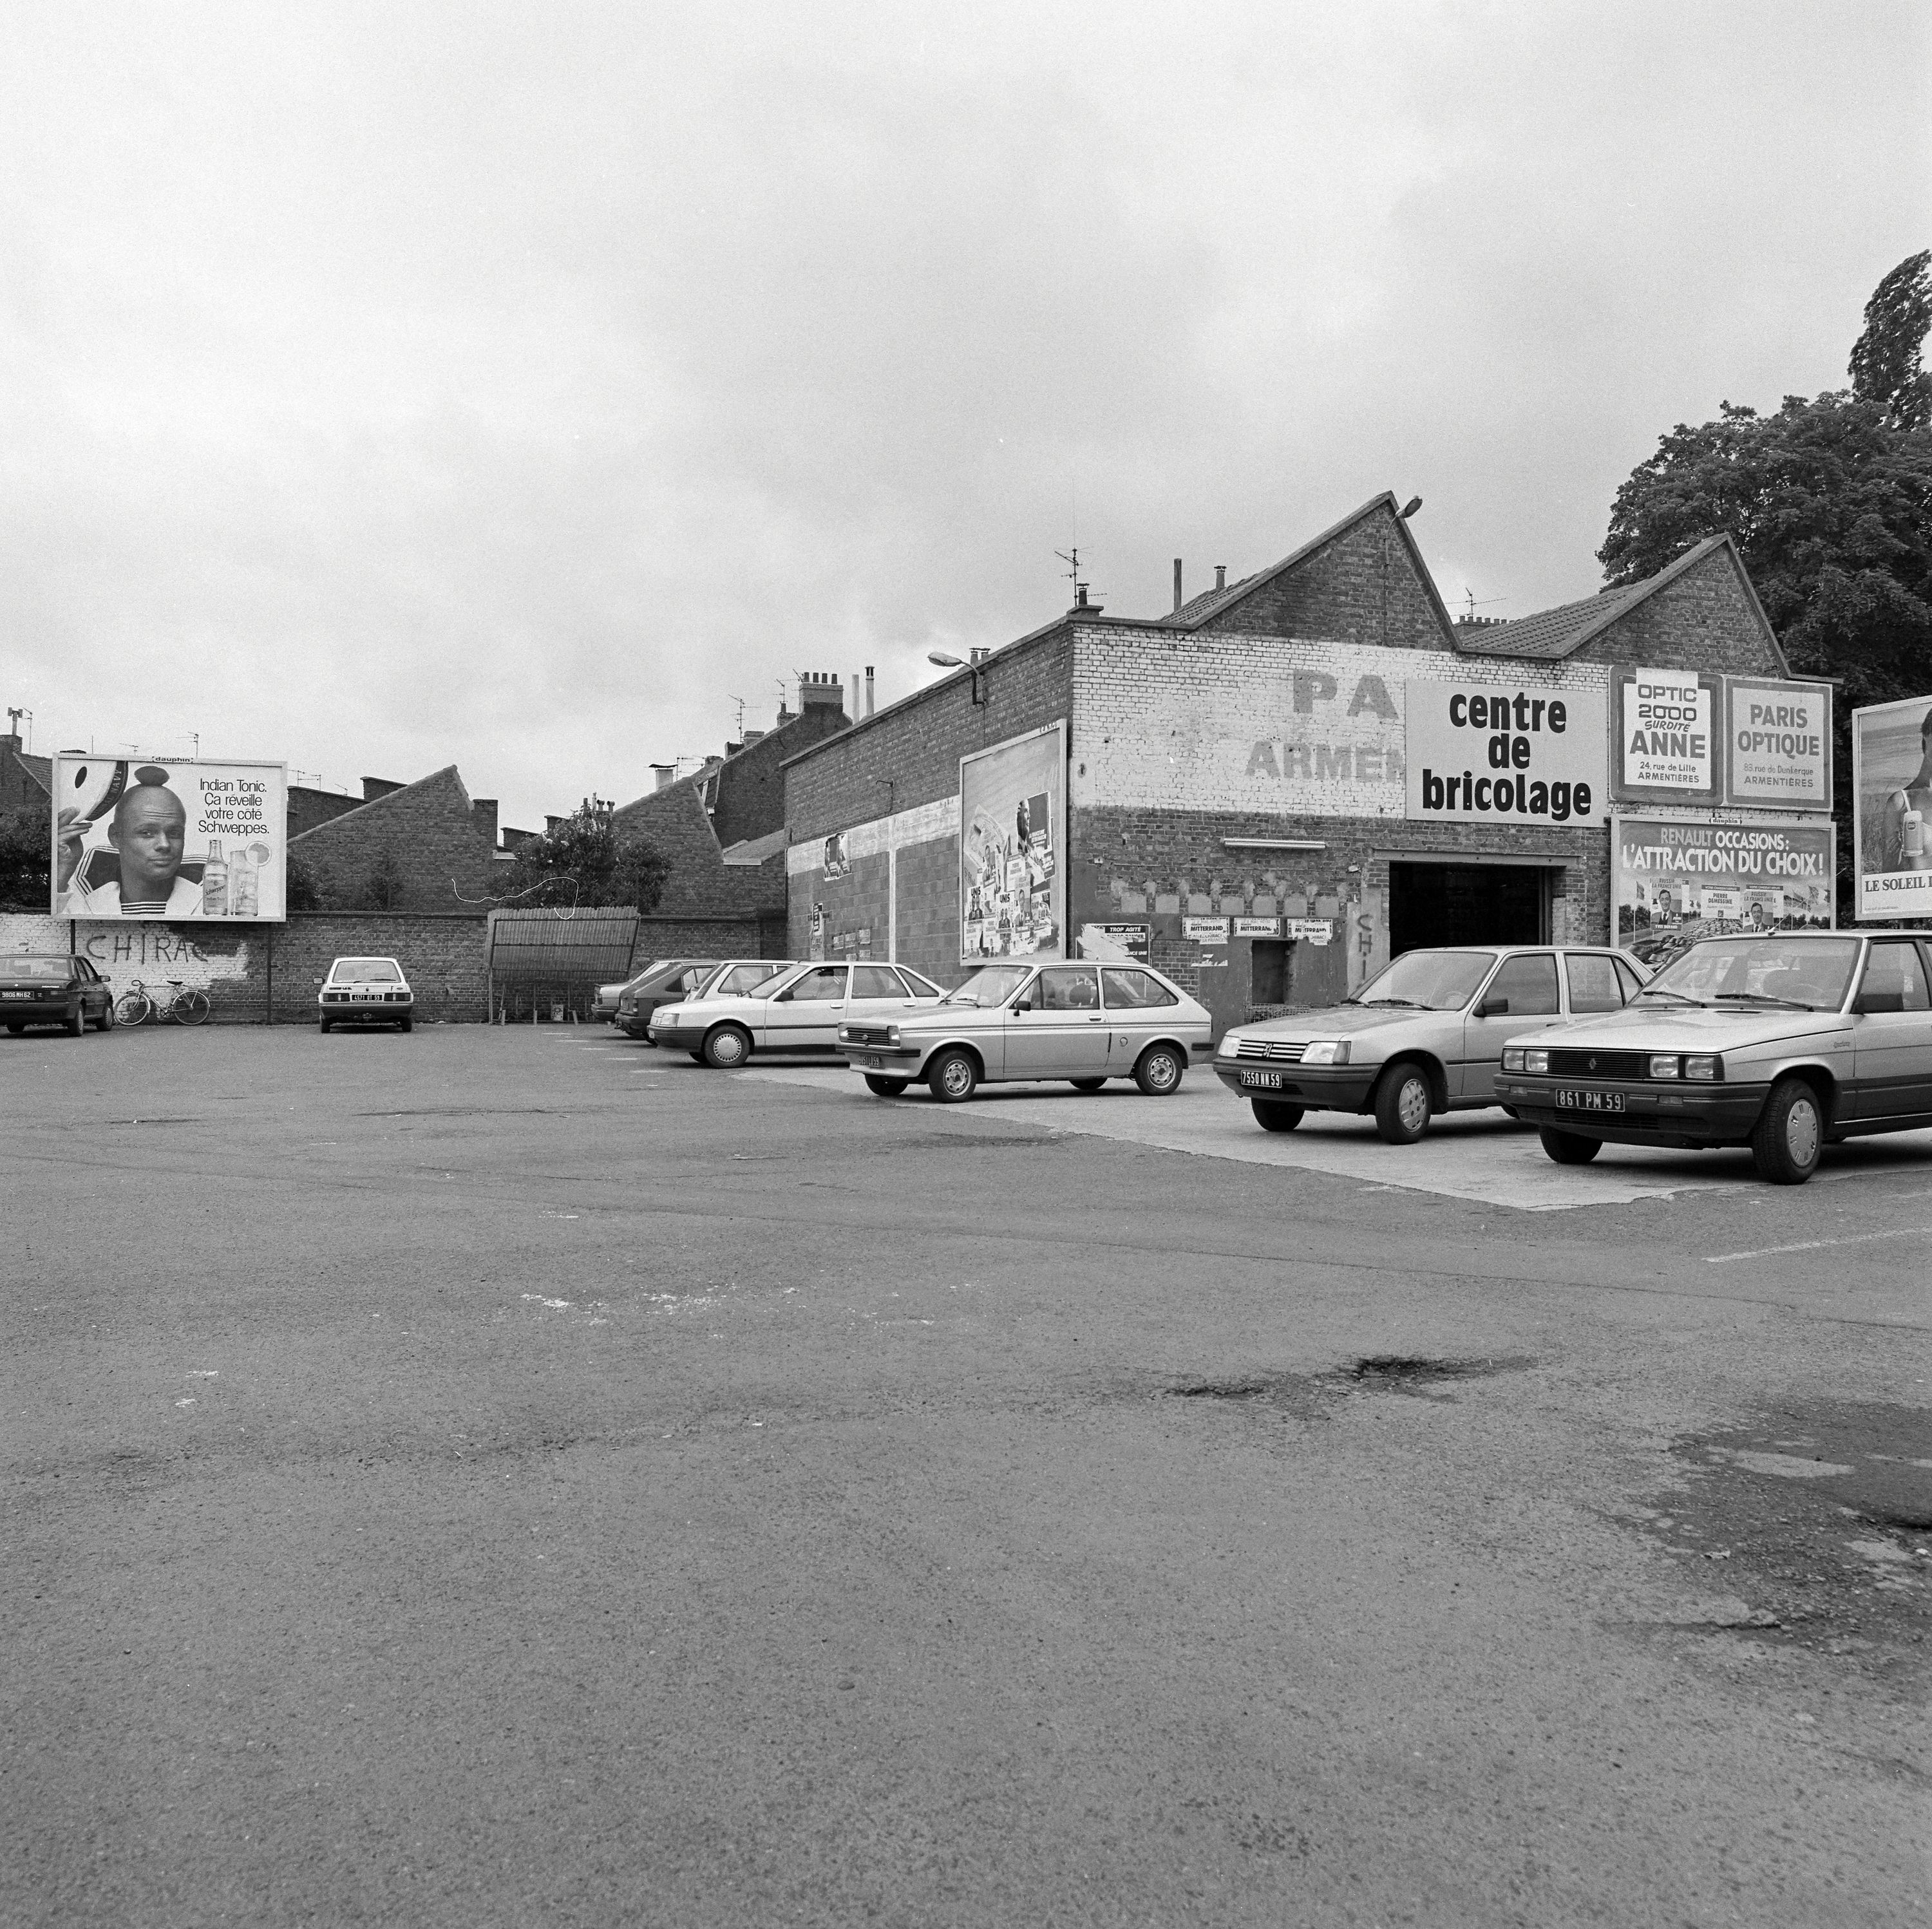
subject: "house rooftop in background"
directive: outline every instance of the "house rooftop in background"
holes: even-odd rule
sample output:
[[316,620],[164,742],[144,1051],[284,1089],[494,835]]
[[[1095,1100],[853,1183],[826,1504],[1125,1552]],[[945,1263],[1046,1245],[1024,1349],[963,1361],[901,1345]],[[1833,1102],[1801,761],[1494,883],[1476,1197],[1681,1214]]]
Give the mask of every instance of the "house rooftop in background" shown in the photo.
[[25,809],[45,810],[51,800],[51,759],[26,753],[22,738],[15,731],[0,735],[0,813]]

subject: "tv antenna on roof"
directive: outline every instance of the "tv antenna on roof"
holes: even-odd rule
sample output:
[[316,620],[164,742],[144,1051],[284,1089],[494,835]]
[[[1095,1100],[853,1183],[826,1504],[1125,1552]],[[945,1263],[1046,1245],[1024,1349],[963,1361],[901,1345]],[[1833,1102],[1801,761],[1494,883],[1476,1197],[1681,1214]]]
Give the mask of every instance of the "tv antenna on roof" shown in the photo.
[[747,700],[741,697],[728,695],[728,701],[735,705],[736,708],[736,722],[734,735],[741,741],[743,735],[743,717],[747,707]]
[[1480,604],[1474,598],[1472,591],[1466,584],[1465,595],[1468,607],[1465,620],[1474,620],[1475,611],[1480,607],[1487,607],[1504,599],[1499,598],[1484,600]]

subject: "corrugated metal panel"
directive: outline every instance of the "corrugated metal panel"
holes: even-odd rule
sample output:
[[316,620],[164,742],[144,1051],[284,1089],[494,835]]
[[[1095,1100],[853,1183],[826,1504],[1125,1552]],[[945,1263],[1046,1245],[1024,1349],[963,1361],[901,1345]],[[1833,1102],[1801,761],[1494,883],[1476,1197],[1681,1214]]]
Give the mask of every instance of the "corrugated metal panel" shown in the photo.
[[557,984],[613,981],[628,974],[640,921],[635,909],[498,909],[488,914],[488,975],[500,983],[540,981]]

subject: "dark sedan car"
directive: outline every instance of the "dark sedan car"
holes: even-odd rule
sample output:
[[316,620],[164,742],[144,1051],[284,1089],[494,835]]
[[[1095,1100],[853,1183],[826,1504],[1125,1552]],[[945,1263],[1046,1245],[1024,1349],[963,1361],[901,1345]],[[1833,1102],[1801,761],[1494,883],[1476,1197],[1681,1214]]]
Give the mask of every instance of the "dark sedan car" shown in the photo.
[[683,957],[656,960],[621,987],[613,1015],[616,1029],[633,1039],[645,1039],[651,1014],[662,1005],[679,1002],[690,996],[716,969],[719,960]]
[[90,1023],[104,1032],[115,1023],[112,991],[85,957],[54,954],[16,955],[0,958],[0,1020],[10,1034],[18,1035],[30,1025],[60,1025],[77,1038]]

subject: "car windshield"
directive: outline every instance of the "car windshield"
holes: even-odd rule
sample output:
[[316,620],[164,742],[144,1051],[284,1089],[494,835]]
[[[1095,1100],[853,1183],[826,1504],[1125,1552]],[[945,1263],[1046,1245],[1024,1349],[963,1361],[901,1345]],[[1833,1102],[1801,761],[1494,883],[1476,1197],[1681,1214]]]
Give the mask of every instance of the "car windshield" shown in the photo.
[[1346,1002],[1367,1005],[1394,1005],[1438,1011],[1459,1009],[1469,1000],[1496,960],[1491,952],[1420,949],[1403,954]]
[[1720,939],[1700,942],[1664,968],[1639,996],[1665,1003],[1687,1002],[1793,1006],[1810,1010],[1836,1009],[1842,1002],[1858,957],[1859,943],[1856,938],[1833,939],[1769,936]]
[[332,977],[337,982],[386,983],[400,982],[401,973],[395,962],[387,959],[338,959],[333,966]]
[[1003,1004],[1030,975],[1032,966],[998,965],[982,968],[940,1002],[944,1004],[971,1005],[989,1008]]
[[14,978],[64,982],[69,978],[70,966],[65,959],[22,957],[0,961],[0,974]]

